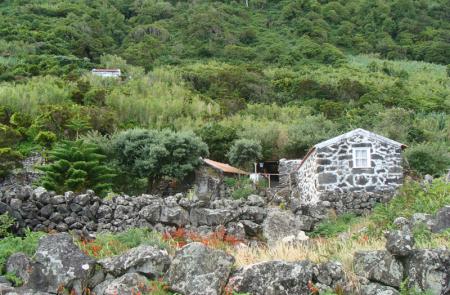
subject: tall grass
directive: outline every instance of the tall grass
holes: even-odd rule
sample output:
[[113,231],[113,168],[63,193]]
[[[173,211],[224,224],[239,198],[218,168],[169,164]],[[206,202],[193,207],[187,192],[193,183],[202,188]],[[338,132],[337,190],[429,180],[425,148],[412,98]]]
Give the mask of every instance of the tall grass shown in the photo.
[[0,84],[0,105],[6,106],[10,107],[13,111],[35,115],[39,113],[39,107],[43,105],[61,105],[70,103],[70,96],[74,86],[69,82],[50,76],[46,76],[44,77],[37,77],[33,78],[24,84],[8,83]]
[[146,76],[138,79],[133,79],[117,88],[115,88],[107,98],[107,104],[117,111],[120,122],[134,121],[142,126],[154,128],[175,128],[179,130],[200,125],[205,119],[218,113],[218,106],[211,102],[204,101],[187,89],[175,73],[168,73],[166,70],[158,69]]

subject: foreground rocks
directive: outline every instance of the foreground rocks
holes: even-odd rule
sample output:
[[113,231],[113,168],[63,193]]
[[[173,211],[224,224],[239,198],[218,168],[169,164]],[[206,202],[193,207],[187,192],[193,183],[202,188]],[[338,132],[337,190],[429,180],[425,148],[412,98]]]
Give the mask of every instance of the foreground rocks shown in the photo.
[[386,233],[386,251],[379,251],[357,252],[354,256],[354,268],[356,273],[370,282],[362,286],[360,294],[399,294],[398,290],[402,282],[406,281],[406,288],[413,290],[427,291],[431,294],[440,295],[450,294],[450,250],[445,248],[417,250],[413,249],[414,243],[411,232],[409,221],[403,218],[398,218],[394,222],[398,229]]
[[301,295],[306,295],[311,293],[308,287],[308,283],[313,281],[314,266],[311,262],[307,261],[292,262],[276,261],[271,261],[254,264],[244,267],[233,274],[229,281],[229,288],[238,292],[254,294],[267,295],[277,294],[282,295],[296,294]]
[[154,247],[146,245],[142,245],[132,249],[119,256],[111,257],[97,261],[103,268],[105,272],[116,277],[120,276],[126,273],[139,273],[145,275],[147,278],[156,279],[162,276],[167,270],[170,264],[170,258],[167,251],[158,249]]
[[289,240],[292,240],[292,236],[296,238],[299,236],[303,236],[303,230],[310,230],[312,225],[310,220],[306,218],[301,218],[295,215],[290,211],[286,210],[282,210],[278,208],[271,208],[268,212],[267,216],[263,223],[262,228],[263,236],[267,241],[269,245],[275,244],[276,242],[285,238],[289,237]]
[[165,279],[173,290],[188,295],[221,295],[230,274],[232,266],[234,262],[234,257],[222,251],[211,249],[200,243],[192,243],[183,247],[176,253]]
[[[0,280],[0,294],[25,294],[36,295],[59,294],[65,290],[74,294],[83,294],[84,290],[90,290],[97,295],[140,294],[152,294],[156,282],[160,280],[168,285],[165,288],[182,295],[211,295],[230,294],[234,292],[247,293],[253,295],[265,295],[310,294],[317,291],[321,293],[343,290],[347,294],[355,291],[354,286],[350,286],[343,268],[340,263],[330,261],[318,264],[306,260],[291,262],[277,260],[252,264],[233,271],[234,257],[223,251],[209,248],[201,243],[191,243],[178,250],[172,258],[166,251],[147,245],[142,245],[125,252],[120,255],[96,261],[82,253],[74,243],[71,236],[65,233],[60,233],[41,237],[36,255],[31,259],[21,252],[11,255],[6,264],[6,269],[24,280],[24,286],[15,289],[9,282]],[[402,225],[396,230],[386,234],[388,250],[357,252],[354,257],[354,269],[361,284],[357,294],[368,295],[397,295],[404,281],[408,288],[424,291],[428,291],[432,294],[441,295],[448,293],[450,266],[450,253],[448,249],[428,249],[422,250],[410,249],[409,228]],[[408,245],[406,252],[402,250],[404,245]]]
[[73,242],[73,237],[66,233],[62,233],[55,235],[50,235],[40,239],[38,248],[31,264],[31,269],[28,282],[26,282],[25,287],[30,289],[47,292],[54,292],[61,288],[74,289],[79,295],[87,287],[89,279],[94,272],[96,261],[83,253]]

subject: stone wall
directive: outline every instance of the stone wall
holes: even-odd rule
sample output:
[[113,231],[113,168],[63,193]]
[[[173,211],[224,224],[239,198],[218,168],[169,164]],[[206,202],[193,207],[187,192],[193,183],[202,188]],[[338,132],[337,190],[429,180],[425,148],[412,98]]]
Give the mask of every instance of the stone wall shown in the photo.
[[317,189],[317,164],[316,160],[317,158],[315,153],[312,153],[305,161],[301,166],[296,176],[296,181],[298,185],[299,198],[300,198],[302,203],[307,204],[316,204],[319,200],[319,195]]
[[[301,201],[307,204],[315,204],[320,201],[327,201],[339,212],[353,211],[359,213],[367,209],[371,209],[374,203],[389,200],[402,183],[403,177],[401,150],[400,146],[394,145],[373,137],[362,134],[358,134],[352,137],[344,138],[327,146],[316,148],[299,170],[297,177]],[[353,149],[357,147],[366,147],[370,148],[371,159],[370,168],[353,168]]]
[[[287,187],[291,186],[296,185],[295,174],[296,170],[300,164],[301,163],[301,159],[281,159],[279,160],[278,173],[280,174],[279,179],[279,187]],[[291,181],[291,183],[288,182]],[[291,180],[290,178],[291,175]]]
[[16,231],[28,228],[35,231],[39,230],[64,232],[70,230],[84,230],[89,232],[102,231],[110,231],[115,232],[134,227],[149,227],[159,231],[176,227],[195,228],[204,226],[208,230],[213,230],[217,226],[226,226],[232,228],[239,222],[244,221],[256,228],[263,222],[267,212],[267,203],[265,198],[255,195],[251,195],[245,200],[224,199],[216,200],[201,200],[197,198],[188,199],[184,194],[178,194],[171,196],[163,197],[152,195],[131,196],[123,195],[116,196],[111,199],[101,199],[91,191],[78,195],[68,191],[63,195],[57,195],[42,188],[33,189],[28,186],[17,186],[13,189],[0,190],[0,214],[8,212],[17,220]]

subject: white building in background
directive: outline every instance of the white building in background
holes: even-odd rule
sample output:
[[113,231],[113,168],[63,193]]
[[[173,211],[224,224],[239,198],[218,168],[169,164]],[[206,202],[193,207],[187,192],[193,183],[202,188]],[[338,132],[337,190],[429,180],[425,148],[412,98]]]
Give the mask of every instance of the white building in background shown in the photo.
[[92,69],[91,73],[97,76],[99,76],[105,78],[120,78],[121,76],[121,70],[119,69]]

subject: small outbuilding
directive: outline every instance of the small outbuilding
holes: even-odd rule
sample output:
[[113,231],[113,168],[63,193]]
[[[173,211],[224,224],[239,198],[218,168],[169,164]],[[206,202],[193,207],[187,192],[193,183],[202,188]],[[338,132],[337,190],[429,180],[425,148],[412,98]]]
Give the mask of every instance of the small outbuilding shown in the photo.
[[363,129],[356,129],[347,133],[319,143],[312,147],[294,171],[297,186],[296,192],[303,204],[315,205],[321,202],[335,209],[339,213],[351,211],[361,213],[367,209],[371,209],[376,202],[383,202],[389,200],[394,194],[403,181],[402,157],[402,150],[407,146],[403,144]]
[[223,163],[208,159],[202,159],[203,164],[196,170],[195,175],[195,192],[197,197],[201,199],[206,199],[210,200],[212,199],[223,198],[227,193],[227,189],[223,179],[227,177],[232,178],[239,178],[243,176],[248,177],[249,173],[225,163]]
[[105,78],[120,78],[121,76],[121,70],[119,69],[92,69],[91,72],[94,75],[99,76]]

